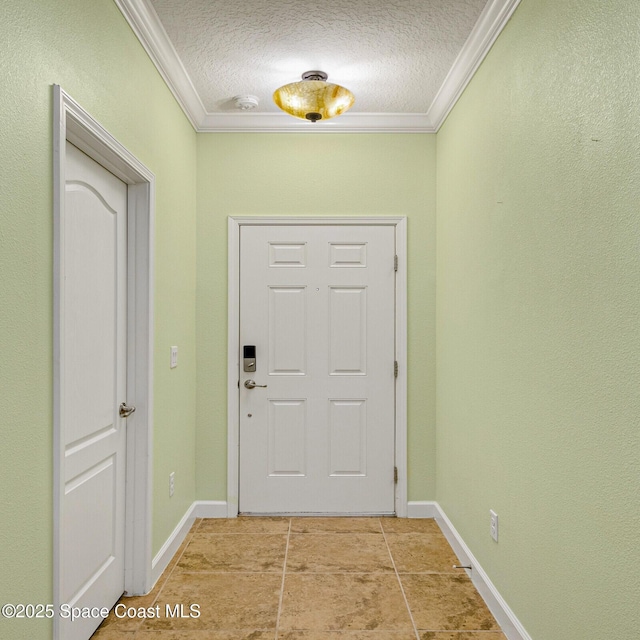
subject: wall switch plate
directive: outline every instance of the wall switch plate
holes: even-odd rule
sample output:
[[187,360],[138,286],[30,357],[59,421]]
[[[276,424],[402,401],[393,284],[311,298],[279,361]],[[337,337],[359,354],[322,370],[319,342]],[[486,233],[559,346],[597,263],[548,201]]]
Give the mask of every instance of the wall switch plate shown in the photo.
[[176,346],[171,346],[170,367],[170,368],[174,368],[177,367],[178,361],[178,347]]
[[175,490],[175,472],[171,472],[169,476],[169,497],[173,497]]
[[498,515],[492,510],[490,510],[490,534],[492,538],[495,542],[498,542]]

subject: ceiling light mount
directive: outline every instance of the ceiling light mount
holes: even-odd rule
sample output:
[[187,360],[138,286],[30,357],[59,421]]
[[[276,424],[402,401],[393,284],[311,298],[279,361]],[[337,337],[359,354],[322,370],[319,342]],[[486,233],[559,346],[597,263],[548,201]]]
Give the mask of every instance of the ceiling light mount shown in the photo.
[[328,78],[328,74],[322,71],[316,70],[311,70],[313,71],[308,71],[302,74],[302,81],[319,81],[326,82]]
[[302,74],[302,81],[284,85],[275,91],[273,97],[274,101],[279,108],[293,116],[315,122],[322,119],[328,119],[340,115],[348,110],[353,104],[355,99],[352,93],[344,87],[327,82],[329,74],[318,70],[311,70]]

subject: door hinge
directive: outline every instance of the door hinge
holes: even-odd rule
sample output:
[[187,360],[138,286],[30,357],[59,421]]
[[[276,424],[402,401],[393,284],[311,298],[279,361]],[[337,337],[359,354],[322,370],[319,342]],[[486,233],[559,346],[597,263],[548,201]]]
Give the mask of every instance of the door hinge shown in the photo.
[[397,466],[395,467],[394,468],[394,483],[398,484],[398,470]]
[[394,377],[397,378],[398,378],[399,368],[398,362],[397,359],[394,363]]
[[394,271],[398,272],[398,255],[395,255],[394,258]]

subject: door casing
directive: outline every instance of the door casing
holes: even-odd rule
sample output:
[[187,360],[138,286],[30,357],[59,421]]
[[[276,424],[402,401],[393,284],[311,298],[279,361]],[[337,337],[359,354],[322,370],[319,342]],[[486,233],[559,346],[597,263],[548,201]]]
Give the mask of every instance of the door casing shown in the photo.
[[398,517],[407,517],[407,258],[407,218],[403,216],[385,217],[271,217],[233,216],[228,218],[228,380],[227,413],[228,417],[227,434],[228,449],[227,456],[227,516],[232,518],[238,516],[239,478],[239,412],[240,408],[238,383],[240,376],[239,322],[240,290],[240,228],[245,225],[277,226],[325,225],[342,226],[360,226],[375,225],[394,226],[396,231],[396,253],[398,260],[395,307],[396,311],[395,336],[396,342],[396,359],[398,363],[398,376],[396,380],[396,395],[395,418],[396,424],[395,447],[395,465],[398,471],[395,495],[395,510]]
[[[152,589],[152,543],[151,534],[153,387],[153,283],[155,175],[113,137],[58,85],[54,85],[54,159],[54,323],[53,422],[54,432],[53,489],[53,593],[54,607],[58,610],[61,595],[61,538],[64,444],[61,415],[62,325],[64,311],[60,289],[64,274],[61,232],[65,202],[66,154],[65,149],[67,140],[127,184],[128,227],[127,253],[128,257],[127,378],[127,401],[136,406],[135,422],[127,427],[125,535],[125,591],[131,595],[141,595]],[[54,617],[54,640],[60,637],[58,620]]]

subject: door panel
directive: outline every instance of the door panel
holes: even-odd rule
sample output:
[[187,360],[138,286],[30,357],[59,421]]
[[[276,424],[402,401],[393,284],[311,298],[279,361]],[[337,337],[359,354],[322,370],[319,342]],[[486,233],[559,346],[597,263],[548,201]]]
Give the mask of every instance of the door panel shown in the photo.
[[367,445],[366,438],[367,433],[366,400],[330,400],[329,422],[330,426],[330,476],[365,476],[367,467],[366,462]]
[[269,462],[268,469],[268,476],[275,476],[282,475],[289,476],[306,476],[305,453],[305,447],[308,426],[305,400],[269,400],[268,428],[269,432],[268,449]]
[[[72,145],[67,142],[65,203],[62,224],[63,321],[61,399],[61,428],[64,445],[63,475],[65,484],[61,512],[61,602],[77,607],[111,607],[124,591],[124,530],[126,437],[124,420],[119,416],[118,405],[126,399],[126,258],[127,188],[125,184]],[[61,637],[71,640],[88,638],[101,619],[61,620]]]
[[307,291],[305,287],[269,287],[269,357],[269,375],[306,375],[306,358],[308,353],[306,312],[307,308]]
[[[240,376],[240,453],[239,508],[242,513],[394,513],[395,380],[394,375],[395,343],[395,229],[387,226],[264,226],[242,226],[240,248],[240,346],[256,345],[256,371]],[[247,379],[265,387],[245,388]]]
[[329,286],[329,375],[366,375],[367,337],[367,287],[339,287]]

